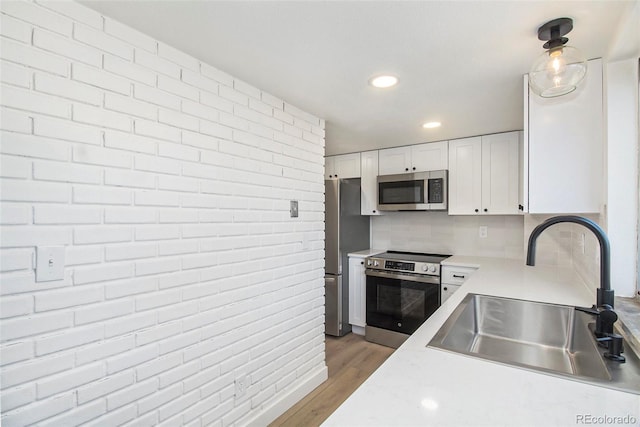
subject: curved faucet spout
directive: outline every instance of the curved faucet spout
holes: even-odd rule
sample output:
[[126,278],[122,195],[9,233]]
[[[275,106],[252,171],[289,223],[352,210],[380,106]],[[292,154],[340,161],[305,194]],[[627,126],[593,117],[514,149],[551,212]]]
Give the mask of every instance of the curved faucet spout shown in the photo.
[[527,252],[526,264],[531,266],[535,265],[536,240],[543,231],[554,224],[566,222],[580,224],[592,231],[597,238],[600,246],[600,287],[597,291],[597,307],[607,304],[614,307],[614,292],[611,288],[610,283],[610,246],[609,241],[605,233],[599,225],[592,221],[586,218],[577,216],[557,216],[548,219],[534,228],[529,238]]

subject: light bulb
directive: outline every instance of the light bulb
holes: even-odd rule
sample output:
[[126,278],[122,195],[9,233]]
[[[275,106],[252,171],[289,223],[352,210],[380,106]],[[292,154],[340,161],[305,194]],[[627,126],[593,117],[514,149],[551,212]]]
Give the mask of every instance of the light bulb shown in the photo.
[[580,52],[576,49],[565,45],[547,50],[537,58],[532,67],[529,74],[529,81],[532,91],[542,97],[553,97],[563,95],[574,91],[583,79],[586,73],[586,61]]

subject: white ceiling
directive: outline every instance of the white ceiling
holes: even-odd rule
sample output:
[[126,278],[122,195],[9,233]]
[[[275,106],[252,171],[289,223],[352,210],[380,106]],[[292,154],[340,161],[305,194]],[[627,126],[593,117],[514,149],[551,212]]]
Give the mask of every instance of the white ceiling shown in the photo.
[[[582,50],[588,58],[607,57],[624,17],[632,10],[637,0],[567,1],[270,1],[193,1],[189,0],[121,1],[83,1],[103,14],[133,27],[313,114],[326,120],[326,153],[336,154],[477,135],[523,128],[523,76],[536,56],[542,52],[542,42],[537,39],[537,28],[548,20],[566,16],[574,19],[574,30],[568,35],[570,44]],[[401,80],[396,88],[382,90],[367,86],[369,78],[380,73],[393,73]],[[432,119],[444,123],[440,129],[422,129],[421,124]]]

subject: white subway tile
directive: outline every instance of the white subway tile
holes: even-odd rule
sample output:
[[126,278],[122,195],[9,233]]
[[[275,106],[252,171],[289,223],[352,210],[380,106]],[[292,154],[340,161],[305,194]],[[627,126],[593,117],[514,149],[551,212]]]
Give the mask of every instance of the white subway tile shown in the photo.
[[131,206],[133,207],[111,207],[105,208],[105,213],[104,218],[105,224],[128,224],[151,223],[156,223],[156,211],[154,210],[141,208]]
[[79,163],[83,163],[96,165],[117,167],[124,168],[130,168],[132,163],[132,155],[128,153],[124,153],[118,150],[98,147],[80,146],[75,146],[73,149],[73,161]]
[[180,334],[182,329],[180,322],[175,322],[171,323],[167,323],[162,325],[157,325],[142,331],[136,333],[136,345],[140,346],[148,344],[153,342],[162,341],[167,338],[178,335]]
[[150,86],[154,86],[156,83],[156,74],[137,64],[109,55],[105,55],[104,58],[103,65],[104,69],[113,73],[132,80],[143,83]]
[[128,422],[134,420],[138,423],[137,416],[137,410],[134,404],[133,405],[116,410],[111,410],[106,414],[102,416],[83,424],[83,426],[88,427],[117,426],[123,425]]
[[179,175],[181,171],[181,164],[172,159],[164,158],[140,154],[135,156],[134,163],[134,168],[138,170],[176,175]]
[[150,362],[136,368],[136,378],[140,380],[144,380],[151,377],[157,377],[162,372],[178,366],[182,363],[182,358],[181,354],[176,353],[169,355],[160,357]]
[[0,365],[4,366],[14,363],[32,359],[34,356],[33,342],[29,341],[23,341],[15,342],[16,341],[0,346]]
[[163,190],[167,190],[183,192],[199,192],[199,179],[174,176],[162,175],[158,175],[158,188]]
[[2,35],[25,43],[30,43],[31,40],[32,28],[29,24],[19,20],[3,14],[4,15],[0,15],[0,27],[2,30]]
[[[33,121],[34,134],[46,137],[85,143],[96,145],[101,145],[103,139],[101,130],[92,126],[83,125],[71,121],[37,116]],[[63,149],[64,145],[59,148]]]
[[100,360],[104,360],[108,357],[123,353],[134,348],[135,344],[133,335],[121,337],[113,339],[101,341],[98,343],[85,346],[79,349],[75,353],[75,358],[77,366],[78,366]]
[[49,399],[34,403],[24,410],[17,410],[3,416],[3,423],[9,426],[28,425],[33,424],[43,419],[55,416],[55,415],[66,411],[74,407],[75,403],[75,398],[72,392]]
[[218,110],[227,112],[232,114],[234,103],[216,94],[212,94],[207,92],[201,92],[200,97],[200,102],[204,105],[212,107]]
[[274,109],[274,110],[273,114],[275,118],[287,124],[292,125],[294,124],[294,117],[290,114],[278,109]]
[[105,377],[100,380],[86,386],[83,386],[77,389],[78,404],[82,405],[96,399],[110,394],[133,384],[134,382],[134,375],[133,371],[127,371],[114,375]]
[[26,386],[5,390],[3,390],[2,396],[1,409],[5,414],[14,409],[36,401],[36,392],[35,385],[24,385]]
[[224,98],[235,103],[245,106],[248,106],[248,99],[249,99],[247,95],[235,89],[225,86],[220,86],[219,93],[220,97]]
[[140,276],[172,272],[180,270],[180,260],[171,258],[159,258],[161,259],[153,260],[137,261],[135,266],[135,270],[136,276]]
[[199,61],[195,58],[189,55],[170,46],[163,43],[158,43],[158,55],[168,60],[187,68],[191,70],[198,71],[199,69]]
[[147,361],[154,359],[158,356],[158,350],[157,345],[150,345],[141,347],[118,356],[107,359],[106,363],[107,365],[107,372],[109,375],[140,364]]
[[105,97],[104,105],[106,109],[139,117],[154,120],[157,116],[157,107],[144,102],[136,101],[135,99],[114,94],[107,93]]
[[84,286],[82,287],[73,287],[65,289],[48,291],[40,293],[35,296],[35,310],[38,312],[61,309],[101,301],[103,298],[103,288],[99,286]]
[[229,114],[225,112],[221,112],[220,117],[220,124],[230,127],[234,129],[244,130],[248,130],[250,123],[246,120],[240,117],[238,117],[232,114]]
[[[4,249],[0,251],[0,270],[4,272],[30,269],[33,268],[34,250],[32,249]],[[21,303],[16,302],[15,304],[10,304],[6,303],[8,307],[0,311],[0,317],[8,317],[12,310],[15,310],[18,306],[22,307]],[[28,309],[31,305],[29,304],[26,311],[22,308],[20,308],[21,314],[25,314],[30,312]],[[0,301],[4,308],[6,301]]]
[[133,48],[127,43],[122,42],[120,40],[88,26],[75,23],[73,34],[74,39],[104,51],[131,61],[133,58]]
[[111,282],[105,285],[106,297],[109,299],[120,298],[137,294],[155,291],[157,288],[157,282],[155,278],[145,278],[139,279],[133,279],[114,282]]
[[132,259],[154,257],[157,252],[155,244],[127,244],[125,245],[111,245],[106,247],[106,253],[105,257],[107,261],[112,261]]
[[316,126],[320,125],[320,120],[316,117],[290,104],[285,102],[284,111],[296,117]]
[[186,131],[182,131],[182,144],[188,145],[213,151],[217,151],[218,149],[219,140],[213,137],[199,133]]
[[[72,326],[72,313],[53,313],[51,314],[39,314],[21,318],[4,320],[0,326],[3,340],[11,340],[28,336],[41,334],[61,329],[67,328]],[[9,386],[3,379],[3,385]]]
[[144,311],[178,303],[181,298],[181,294],[180,290],[167,290],[143,295],[136,297],[135,303],[136,305],[136,311]]
[[180,98],[152,87],[136,83],[133,90],[135,98],[160,106],[161,106],[175,110],[180,110]]
[[3,203],[0,212],[0,224],[5,225],[18,225],[27,224],[31,222],[31,210],[28,205],[20,204]]
[[228,139],[232,139],[232,129],[226,126],[204,120],[202,120],[200,124],[200,131],[205,134],[208,135],[220,138]]
[[[152,379],[150,380],[138,383],[119,392],[110,394],[107,398],[107,404],[110,411],[136,401],[157,391],[158,387],[156,379]],[[139,417],[137,417],[135,422],[139,422]]]
[[183,129],[187,129],[197,131],[199,127],[199,120],[186,114],[174,111],[160,109],[162,110],[159,110],[158,119],[159,122]]
[[37,381],[37,395],[38,399],[42,399],[76,387],[99,379],[104,376],[104,366],[101,364],[95,364],[84,367],[74,369],[59,374],[55,376]]
[[196,101],[199,99],[199,90],[180,81],[163,75],[158,75],[157,87],[160,89],[178,96]]
[[105,132],[105,147],[121,149],[129,151],[153,154],[157,152],[157,142],[153,139],[139,136],[123,132],[113,131],[110,130]]
[[[0,302],[0,318],[5,319],[33,313],[33,298],[30,296],[21,295],[23,296],[4,296]],[[2,262],[5,262],[4,254],[2,254]]]
[[32,163],[28,158],[6,155],[0,155],[0,177],[7,178],[12,178],[27,179],[31,177]]
[[270,105],[256,99],[250,98],[249,101],[249,108],[267,116],[273,116],[273,107]]
[[208,107],[202,104],[186,100],[182,100],[182,112],[196,117],[203,118],[210,121],[214,122],[218,120],[219,116],[218,110]]
[[70,116],[71,106],[70,102],[33,92],[17,88],[7,85],[2,85],[1,89],[2,93],[0,100],[0,104],[12,108],[54,116],[66,118]]
[[90,186],[73,186],[73,203],[78,204],[97,204],[120,205],[128,205],[132,203],[133,198],[132,191],[125,189],[109,188]]
[[126,278],[133,276],[133,265],[129,263],[108,263],[99,265],[78,267],[74,268],[74,284],[79,285],[113,280]]
[[140,47],[152,53],[157,52],[157,42],[152,38],[130,27],[109,18],[105,18],[104,28],[106,33],[111,35],[135,46]]
[[[37,180],[86,183],[95,184],[100,184],[102,180],[102,170],[89,166],[75,165],[63,162],[35,161],[33,167],[33,178]],[[97,216],[97,222],[100,222],[100,218]]]
[[34,224],[100,224],[102,221],[102,208],[82,207],[71,205],[37,205],[34,209]]
[[139,206],[179,206],[180,202],[180,198],[179,194],[172,192],[146,191],[137,191],[135,194],[135,204]]
[[34,3],[23,1],[10,1],[8,2],[3,2],[0,10],[6,14],[47,29],[66,36],[71,36],[72,28],[72,21],[64,17],[38,6]]
[[159,253],[161,256],[194,253],[198,252],[198,246],[197,241],[193,240],[183,240],[179,241],[159,242]]
[[39,423],[39,426],[46,427],[56,427],[64,425],[70,425],[77,423],[76,425],[85,425],[86,422],[106,413],[106,403],[104,400],[90,403],[82,406],[76,407],[64,413]]
[[134,123],[135,133],[155,138],[177,142],[179,142],[181,138],[180,133],[180,129],[150,121],[139,119],[135,119],[135,125]]
[[196,301],[184,303],[176,304],[172,306],[161,309],[158,310],[158,322],[160,323],[174,320],[182,318],[186,318],[195,314],[198,312],[198,305]]
[[4,153],[30,157],[67,161],[70,157],[70,145],[63,142],[56,141],[54,142],[46,138],[9,132],[1,131],[0,136],[2,143],[0,146],[0,151]]
[[71,230],[65,227],[45,226],[15,226],[11,227],[4,227],[2,231],[2,247],[20,247],[33,246],[56,245],[65,245],[70,243],[71,239]]
[[1,60],[0,63],[0,80],[4,83],[13,84],[11,85],[20,86],[26,88],[30,87],[32,72],[32,70],[22,66]]
[[166,274],[162,276],[158,279],[158,284],[160,289],[175,287],[191,284],[199,283],[200,277],[199,272],[195,270],[189,271],[182,271],[174,273]]
[[160,407],[158,413],[160,421],[164,421],[168,423],[172,423],[170,417],[171,417],[183,411],[187,408],[197,403],[200,399],[200,395],[199,391],[194,391],[194,392],[183,394],[180,398],[172,400],[171,402]]
[[73,240],[74,244],[87,244],[108,243],[130,241],[133,233],[131,228],[108,226],[110,227],[90,226],[84,227],[76,227],[73,232]]
[[124,187],[147,188],[155,188],[156,184],[156,176],[152,174],[127,170],[121,170],[107,169],[105,172],[105,184]]
[[284,109],[284,102],[283,100],[265,92],[261,92],[261,96],[260,98],[263,102],[272,106],[275,108],[275,111],[283,111]]
[[159,57],[155,54],[144,51],[145,50],[135,49],[135,62],[145,67],[174,78],[179,79],[180,77],[180,67],[174,63]]
[[167,157],[173,159],[177,159],[195,162],[198,162],[200,158],[200,151],[194,148],[186,146],[180,144],[176,144],[167,142],[160,142],[158,145],[158,155],[163,157]]
[[207,64],[201,63],[200,71],[202,75],[208,78],[212,79],[230,87],[233,86],[233,77],[228,74],[221,71]]
[[101,29],[103,24],[102,16],[97,12],[90,8],[75,2],[64,2],[53,0],[39,0],[36,2],[42,5],[42,6],[52,10],[72,19],[86,24],[98,29]]
[[138,409],[140,414],[143,414],[159,407],[178,398],[181,394],[181,384],[177,384],[162,391],[158,391],[152,395],[146,398],[138,400]]
[[74,314],[74,321],[76,325],[81,325],[123,316],[133,313],[134,309],[134,305],[133,301],[126,299],[120,299],[109,302],[101,302],[94,304],[89,304],[75,309]]
[[183,82],[193,86],[201,90],[204,90],[216,94],[218,93],[218,88],[219,86],[217,82],[204,76],[198,72],[194,72],[186,69],[183,69],[181,73],[181,79]]
[[38,28],[35,28],[33,36],[33,45],[39,48],[68,58],[80,62],[96,67],[100,67],[102,62],[102,55],[94,49],[73,41],[72,40]]
[[[144,313],[136,314],[105,322],[105,336],[110,337],[123,335],[150,327],[156,323],[156,315],[153,311],[148,313]],[[122,358],[115,358],[122,362],[123,368],[133,366],[128,364],[124,354]],[[112,365],[108,359],[107,364],[109,367],[109,374],[118,371],[112,369]],[[150,349],[145,349],[147,353],[152,352],[157,354],[157,348]],[[116,365],[120,365],[117,362]]]
[[131,82],[126,79],[104,71],[73,62],[71,75],[73,79],[91,85],[108,90],[126,95],[129,95],[131,91]]
[[36,346],[36,355],[40,356],[68,349],[79,347],[93,342],[100,341],[103,337],[103,327],[100,325],[81,328],[75,328],[55,335],[39,337],[35,344]]
[[0,199],[4,201],[20,201],[43,202],[61,202],[66,203],[69,199],[69,189],[63,184],[16,180],[10,179],[2,179],[0,182]]
[[73,120],[98,126],[122,130],[125,131],[130,131],[132,127],[132,119],[126,115],[90,106],[79,104],[75,104],[73,107]]
[[252,86],[247,83],[235,78],[233,88],[237,91],[245,94],[256,99],[261,99],[261,92],[257,87]]
[[14,62],[40,70],[63,76],[68,76],[70,68],[70,60],[69,59],[49,54],[31,47],[31,46],[18,43],[0,37],[0,48],[2,51],[2,59]]

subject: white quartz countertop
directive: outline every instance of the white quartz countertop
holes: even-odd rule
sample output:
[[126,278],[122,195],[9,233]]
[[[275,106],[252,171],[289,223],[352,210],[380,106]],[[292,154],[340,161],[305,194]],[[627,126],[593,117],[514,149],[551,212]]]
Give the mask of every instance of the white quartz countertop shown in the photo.
[[444,265],[480,267],[477,271],[370,377],[325,421],[324,426],[565,426],[618,424],[637,426],[640,421],[640,396],[546,374],[513,367],[433,348],[425,347],[466,294],[475,293],[570,305],[591,306],[596,299],[570,271],[563,269],[525,266],[523,261],[489,258],[454,256],[444,261]]
[[349,258],[350,257],[358,257],[365,258],[371,256],[372,256],[385,252],[385,250],[377,249],[365,249],[367,250],[363,250],[355,252],[348,253]]

